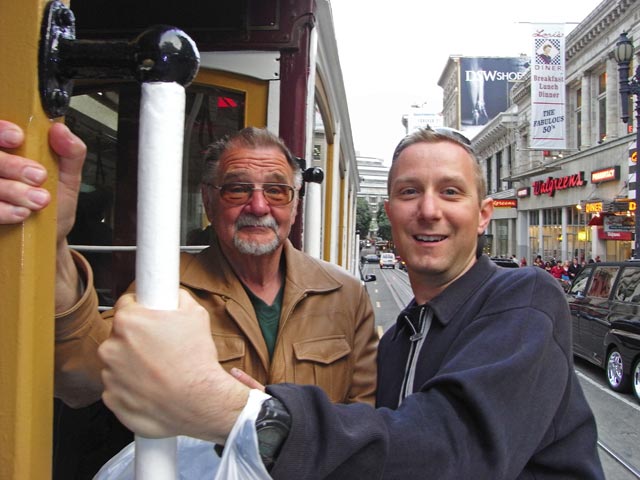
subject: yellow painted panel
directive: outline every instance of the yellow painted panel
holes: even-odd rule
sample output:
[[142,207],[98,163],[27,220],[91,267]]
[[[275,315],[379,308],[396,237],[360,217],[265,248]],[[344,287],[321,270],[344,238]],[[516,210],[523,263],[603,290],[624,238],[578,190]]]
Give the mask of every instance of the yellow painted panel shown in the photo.
[[345,179],[342,175],[339,182],[339,199],[340,203],[339,207],[338,230],[338,264],[344,267],[348,267],[345,261],[345,250],[348,246],[348,242],[345,241],[344,230],[346,226],[345,223],[345,209],[346,205],[345,198],[345,186],[346,184]]
[[324,209],[325,213],[324,232],[324,241],[322,258],[327,261],[331,262],[331,243],[333,240],[334,231],[332,222],[333,214],[333,207],[334,171],[334,145],[331,143],[327,143],[327,154],[325,178],[325,202]]
[[[19,226],[0,226],[0,361],[0,383],[2,391],[0,398],[0,478],[4,480],[45,479],[51,476],[53,392],[53,336],[55,249],[55,208],[53,206]],[[37,62],[40,21],[45,2],[33,0],[0,0],[0,61],[4,67],[0,71],[0,118],[16,122],[25,130],[27,138],[26,146],[13,153],[41,160],[51,173],[46,186],[55,196],[56,175],[55,163],[49,151],[46,134],[50,123],[42,111],[37,88]]]

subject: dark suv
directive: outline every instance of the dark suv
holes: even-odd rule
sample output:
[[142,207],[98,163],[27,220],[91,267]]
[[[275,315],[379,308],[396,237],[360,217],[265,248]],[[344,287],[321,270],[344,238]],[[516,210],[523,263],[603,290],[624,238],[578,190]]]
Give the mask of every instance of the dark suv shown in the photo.
[[640,261],[628,261],[626,262],[605,262],[588,264],[578,273],[567,293],[567,297],[572,317],[573,343],[573,353],[605,369],[609,386],[615,391],[627,391],[631,387],[636,397],[640,402]]

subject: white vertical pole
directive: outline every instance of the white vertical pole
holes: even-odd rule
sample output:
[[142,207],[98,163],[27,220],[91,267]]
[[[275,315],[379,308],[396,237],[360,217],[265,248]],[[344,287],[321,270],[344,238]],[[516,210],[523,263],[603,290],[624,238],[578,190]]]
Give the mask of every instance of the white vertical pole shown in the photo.
[[315,258],[322,258],[322,231],[321,227],[322,223],[322,193],[320,184],[312,182],[308,182],[305,186],[305,200],[306,198],[304,221],[304,251],[311,256]]
[[[138,164],[137,244],[136,265],[136,292],[139,303],[149,308],[160,310],[175,310],[178,306],[179,276],[179,247],[182,161],[185,101],[185,88],[177,83],[161,82],[142,83]],[[176,438],[152,439],[135,436],[135,477],[139,480],[176,480]]]

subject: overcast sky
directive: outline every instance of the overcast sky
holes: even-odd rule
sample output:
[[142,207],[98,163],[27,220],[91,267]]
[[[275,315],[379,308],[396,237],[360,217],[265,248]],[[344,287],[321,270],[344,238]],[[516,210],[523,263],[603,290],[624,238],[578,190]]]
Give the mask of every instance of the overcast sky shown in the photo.
[[424,104],[437,113],[442,110],[442,91],[437,83],[449,56],[456,54],[468,56],[517,56],[522,53],[530,55],[530,42],[531,23],[566,23],[566,34],[592,12],[602,0],[558,0],[551,2],[517,2],[513,0],[486,0],[482,2],[461,2],[453,0],[330,0],[333,14],[339,53],[348,101],[355,148],[359,155],[383,158],[387,164],[396,145],[406,132],[400,121],[412,104]]

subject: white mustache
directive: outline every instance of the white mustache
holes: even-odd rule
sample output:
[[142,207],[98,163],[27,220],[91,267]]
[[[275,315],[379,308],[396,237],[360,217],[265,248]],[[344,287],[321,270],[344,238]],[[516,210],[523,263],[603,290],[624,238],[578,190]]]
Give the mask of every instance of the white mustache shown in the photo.
[[235,226],[237,230],[243,227],[263,227],[272,229],[274,232],[277,231],[278,224],[273,217],[269,215],[263,216],[258,217],[251,214],[246,213],[240,215],[235,222]]

